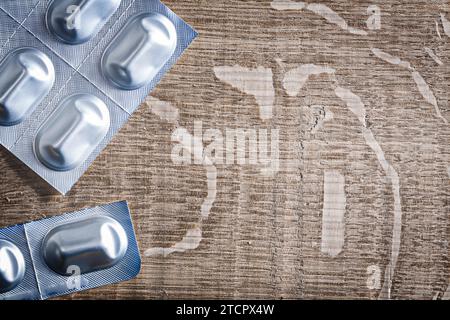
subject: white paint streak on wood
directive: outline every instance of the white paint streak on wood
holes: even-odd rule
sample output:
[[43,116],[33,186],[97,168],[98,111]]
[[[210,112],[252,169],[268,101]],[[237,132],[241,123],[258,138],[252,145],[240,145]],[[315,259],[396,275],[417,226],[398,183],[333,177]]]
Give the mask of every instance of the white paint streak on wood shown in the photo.
[[348,25],[345,20],[329,7],[323,4],[316,3],[312,3],[307,5],[307,10],[308,10],[322,17],[327,21],[330,23],[334,24],[341,28],[341,29],[346,30],[348,29]]
[[450,300],[450,284],[447,289],[442,298],[442,300]]
[[443,65],[443,63],[440,59],[433,51],[433,50],[427,47],[424,47],[425,52],[439,65]]
[[400,66],[411,71],[413,70],[409,62],[401,60],[399,57],[393,56],[377,48],[372,48],[371,51],[380,59],[391,64]]
[[366,113],[364,105],[359,97],[355,98],[356,95],[349,90],[337,87],[335,91],[337,96],[346,103],[349,108],[360,120],[363,126],[363,135],[367,144],[375,153],[380,164],[386,175],[390,180],[394,198],[394,216],[391,251],[391,255],[389,263],[386,269],[384,283],[380,295],[380,299],[390,299],[391,295],[392,281],[397,263],[400,250],[401,240],[402,216],[402,212],[399,175],[393,166],[386,160],[384,152],[370,129],[365,126],[365,121],[362,121],[362,115]]
[[439,39],[443,39],[442,38],[441,34],[439,30],[439,25],[438,21],[435,20],[436,31],[439,38]]
[[383,150],[375,138],[371,130],[363,127],[363,134],[367,144],[368,144],[375,153],[381,166],[385,172],[386,176],[390,179],[394,198],[394,215],[393,232],[391,250],[391,257],[385,273],[385,278],[380,295],[380,299],[390,299],[391,293],[392,281],[397,263],[400,250],[401,240],[402,217],[402,213],[400,189],[400,181],[398,173],[390,163],[386,159]]
[[349,90],[341,87],[337,87],[335,90],[335,94],[342,100],[345,102],[350,109],[357,117],[361,123],[365,128],[366,125],[366,112],[365,107],[359,96],[358,96]]
[[442,12],[440,15],[441,16],[441,20],[443,27],[444,32],[449,38],[450,36],[450,22],[445,16]]
[[286,73],[283,80],[283,86],[287,93],[291,96],[297,96],[301,89],[306,83],[310,76],[314,75],[327,74],[335,74],[335,69],[324,66],[321,66],[313,64],[303,64],[298,67],[291,70]]
[[168,102],[162,101],[158,99],[153,97],[150,97],[146,99],[146,103],[150,106],[151,110],[151,112],[158,116],[161,120],[166,121],[170,123],[177,124],[179,119],[179,113],[178,109]]
[[420,73],[415,70],[410,64],[409,62],[401,60],[400,58],[391,55],[377,48],[373,48],[372,51],[377,57],[391,64],[398,65],[409,70],[411,73],[412,77],[415,82],[418,89],[420,93],[426,101],[434,107],[436,115],[445,123],[447,124],[448,122],[442,115],[440,110],[436,99],[433,92]]
[[335,25],[344,30],[357,35],[365,35],[369,34],[366,31],[348,26],[347,22],[337,13],[327,6],[323,4],[317,3],[312,3],[298,2],[287,0],[274,0],[270,3],[272,8],[278,10],[301,10],[305,9],[314,13],[320,16],[330,23]]
[[[413,73],[412,71],[413,78],[419,90],[419,91],[426,101],[436,107],[437,107],[437,101],[429,86],[420,74],[416,71],[414,71]],[[439,108],[437,111],[440,116]]]
[[347,22],[337,13],[327,6],[322,4],[316,3],[310,3],[312,4],[307,4],[306,9],[324,18],[328,22],[336,25],[342,29],[347,31],[353,34],[362,35],[367,35],[366,31],[354,28],[348,26]]
[[339,171],[325,171],[324,176],[324,196],[323,205],[322,228],[321,252],[335,258],[342,251],[345,239],[345,217],[346,205],[345,182],[345,178]]
[[173,253],[180,252],[184,252],[190,250],[194,250],[198,248],[202,240],[202,231],[200,227],[204,220],[208,218],[213,205],[216,199],[217,191],[217,169],[208,157],[204,157],[203,148],[203,143],[190,134],[185,128],[177,128],[172,136],[174,141],[182,144],[183,148],[189,152],[198,161],[202,161],[207,173],[207,195],[201,207],[201,217],[199,225],[192,229],[189,229],[182,241],[168,248],[151,248],[145,251],[145,256],[167,256]]
[[412,74],[414,80],[416,84],[419,91],[426,101],[432,105],[434,107],[436,115],[443,120],[444,123],[448,123],[448,122],[442,115],[436,99],[432,91],[429,86],[423,78],[417,71],[413,71]]
[[290,0],[273,0],[271,4],[271,7],[276,10],[301,10],[305,8],[306,4],[303,2],[297,2]]
[[198,227],[188,230],[186,234],[181,241],[168,248],[156,247],[158,248],[153,248],[146,250],[144,254],[148,257],[159,256],[163,256],[165,257],[171,254],[176,253],[182,253],[190,250],[194,250],[198,248],[202,240],[202,230]]
[[173,136],[175,142],[182,144],[183,148],[189,152],[193,156],[197,163],[203,163],[204,166],[207,172],[207,187],[208,191],[207,196],[205,200],[202,205],[201,214],[203,218],[207,218],[214,203],[216,199],[217,191],[217,170],[212,161],[208,157],[204,156],[203,149],[203,143],[193,136],[184,128],[178,128],[175,132]]
[[275,99],[275,90],[273,84],[273,74],[272,69],[263,67],[261,66],[255,69],[250,69],[237,65],[233,66],[220,66],[214,67],[214,71],[217,78],[226,83],[243,92],[254,96],[260,108],[260,118],[263,120],[271,119],[273,115],[273,107]]

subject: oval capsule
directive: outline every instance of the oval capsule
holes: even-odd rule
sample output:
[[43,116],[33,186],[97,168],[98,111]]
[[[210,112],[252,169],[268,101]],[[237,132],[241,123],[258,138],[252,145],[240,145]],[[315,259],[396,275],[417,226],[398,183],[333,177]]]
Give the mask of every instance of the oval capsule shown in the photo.
[[102,100],[95,96],[90,94],[77,94],[67,97],[44,123],[37,133],[34,144],[34,150],[37,157],[44,165],[53,170],[60,171],[67,171],[76,167],[86,160],[91,153],[104,138],[109,130],[110,124],[110,116],[108,108]]
[[146,13],[133,17],[123,28],[107,48],[103,54],[101,66],[104,76],[114,85],[123,90],[134,90],[142,87],[151,82],[160,70],[168,61],[175,51],[177,44],[177,34],[176,29],[172,22],[164,15],[157,13]]
[[15,125],[23,121],[41,102],[50,91],[54,84],[55,80],[55,72],[53,64],[46,54],[34,48],[20,48],[9,54],[0,64],[0,126],[10,126]]
[[16,245],[9,241],[0,239],[0,293],[4,293],[12,290],[20,284],[24,277],[25,273],[25,261],[22,253]]
[[75,45],[85,43],[95,36],[110,18],[117,10],[121,4],[121,0],[53,0],[47,8],[46,19],[48,29],[52,34],[60,40],[66,43]]
[[92,218],[70,223],[56,227],[49,232],[43,240],[42,247],[44,260],[49,267],[54,271],[59,274],[67,276],[71,275],[70,269],[74,266],[79,267],[82,274],[109,268],[117,264],[124,256],[128,248],[128,240],[126,232],[119,222],[109,217],[102,216]]

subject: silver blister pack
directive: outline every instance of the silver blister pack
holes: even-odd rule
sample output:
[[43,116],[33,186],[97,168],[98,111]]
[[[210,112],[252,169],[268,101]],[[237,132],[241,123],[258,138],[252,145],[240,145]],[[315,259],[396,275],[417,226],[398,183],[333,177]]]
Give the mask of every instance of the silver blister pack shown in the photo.
[[141,267],[141,260],[127,203],[123,201],[94,208],[87,209],[63,215],[11,227],[0,230],[0,300],[32,300],[45,299],[119,282],[130,280],[138,275]]
[[145,98],[196,37],[198,33],[158,0],[45,0],[11,1],[0,1],[0,143],[61,193],[66,194],[73,186]]

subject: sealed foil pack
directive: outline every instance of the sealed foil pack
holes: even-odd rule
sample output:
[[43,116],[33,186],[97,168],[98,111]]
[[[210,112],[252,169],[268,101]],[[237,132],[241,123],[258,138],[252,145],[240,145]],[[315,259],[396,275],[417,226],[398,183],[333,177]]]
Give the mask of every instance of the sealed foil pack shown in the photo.
[[25,1],[1,0],[0,5],[0,143],[63,195],[69,191],[149,93],[198,35],[193,29],[158,0],[29,0]]
[[127,203],[124,201],[80,211],[11,227],[0,230],[0,300],[33,300],[46,299],[132,279],[138,275],[141,265],[141,260]]

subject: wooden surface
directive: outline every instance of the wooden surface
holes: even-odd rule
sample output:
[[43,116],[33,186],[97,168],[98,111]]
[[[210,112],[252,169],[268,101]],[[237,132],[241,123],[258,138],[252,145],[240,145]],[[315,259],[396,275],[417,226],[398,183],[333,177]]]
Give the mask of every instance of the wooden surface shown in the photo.
[[[368,1],[318,0],[344,19],[340,21],[322,6],[265,1],[167,0],[166,4],[199,31],[199,37],[142,106],[66,197],[60,196],[5,150],[0,150],[0,199],[1,227],[119,200],[129,200],[143,260],[142,273],[134,280],[73,295],[73,299],[260,298],[289,299],[295,298],[432,299],[449,298],[449,259],[450,105],[450,24],[450,3],[443,0],[372,0]],[[176,165],[171,159],[173,131],[183,128],[193,133],[194,121],[201,121],[204,129],[249,128],[279,130],[279,171],[263,174],[258,165]],[[370,4],[381,8],[381,29],[371,31],[366,24]],[[164,256],[159,248],[176,246],[184,237],[193,249]],[[305,72],[318,66],[332,69],[310,77],[302,84]],[[210,210],[201,210],[207,199],[213,202]]]

